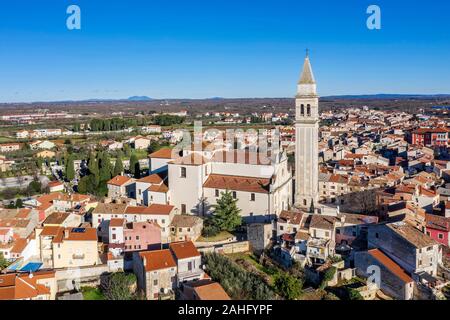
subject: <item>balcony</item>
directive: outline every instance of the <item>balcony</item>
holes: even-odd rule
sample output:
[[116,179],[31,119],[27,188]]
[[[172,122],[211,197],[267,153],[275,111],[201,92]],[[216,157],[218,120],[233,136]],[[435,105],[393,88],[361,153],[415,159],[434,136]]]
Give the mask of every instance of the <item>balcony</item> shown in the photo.
[[201,277],[203,274],[204,273],[202,269],[196,269],[194,270],[190,270],[182,272],[178,272],[178,278],[180,282],[186,281],[188,280],[192,280],[197,278],[201,278]]

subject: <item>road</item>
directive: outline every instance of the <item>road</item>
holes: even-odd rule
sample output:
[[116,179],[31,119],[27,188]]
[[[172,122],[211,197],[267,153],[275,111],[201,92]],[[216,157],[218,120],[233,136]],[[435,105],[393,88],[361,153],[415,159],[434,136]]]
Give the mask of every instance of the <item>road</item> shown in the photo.
[[[0,179],[0,189],[13,188],[24,188],[28,186],[33,180],[33,176],[23,176],[19,177],[1,178]],[[41,181],[42,185],[47,185],[49,181],[48,177],[44,176],[39,176],[39,180]]]

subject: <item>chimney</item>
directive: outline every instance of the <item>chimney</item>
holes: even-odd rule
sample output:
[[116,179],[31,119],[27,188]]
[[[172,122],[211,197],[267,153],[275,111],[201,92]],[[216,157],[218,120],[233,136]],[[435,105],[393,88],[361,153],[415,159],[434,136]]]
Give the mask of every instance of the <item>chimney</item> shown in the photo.
[[66,240],[69,236],[69,230],[67,227],[64,231],[64,238],[66,238]]

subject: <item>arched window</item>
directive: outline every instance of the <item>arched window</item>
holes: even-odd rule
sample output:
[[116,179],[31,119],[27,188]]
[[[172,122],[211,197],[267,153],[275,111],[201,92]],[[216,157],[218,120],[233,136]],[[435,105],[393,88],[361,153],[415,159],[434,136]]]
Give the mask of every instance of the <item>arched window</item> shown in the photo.
[[304,105],[302,103],[301,108],[301,115],[304,115],[305,111],[304,109]]
[[308,103],[307,108],[307,115],[310,116],[311,116],[311,107]]

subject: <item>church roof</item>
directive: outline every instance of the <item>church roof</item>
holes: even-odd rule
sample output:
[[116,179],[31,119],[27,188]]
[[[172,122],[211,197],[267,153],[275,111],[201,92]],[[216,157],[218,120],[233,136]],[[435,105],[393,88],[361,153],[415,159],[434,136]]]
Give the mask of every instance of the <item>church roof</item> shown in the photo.
[[316,83],[315,80],[312,70],[308,54],[305,59],[303,69],[299,82],[299,84],[314,84]]

